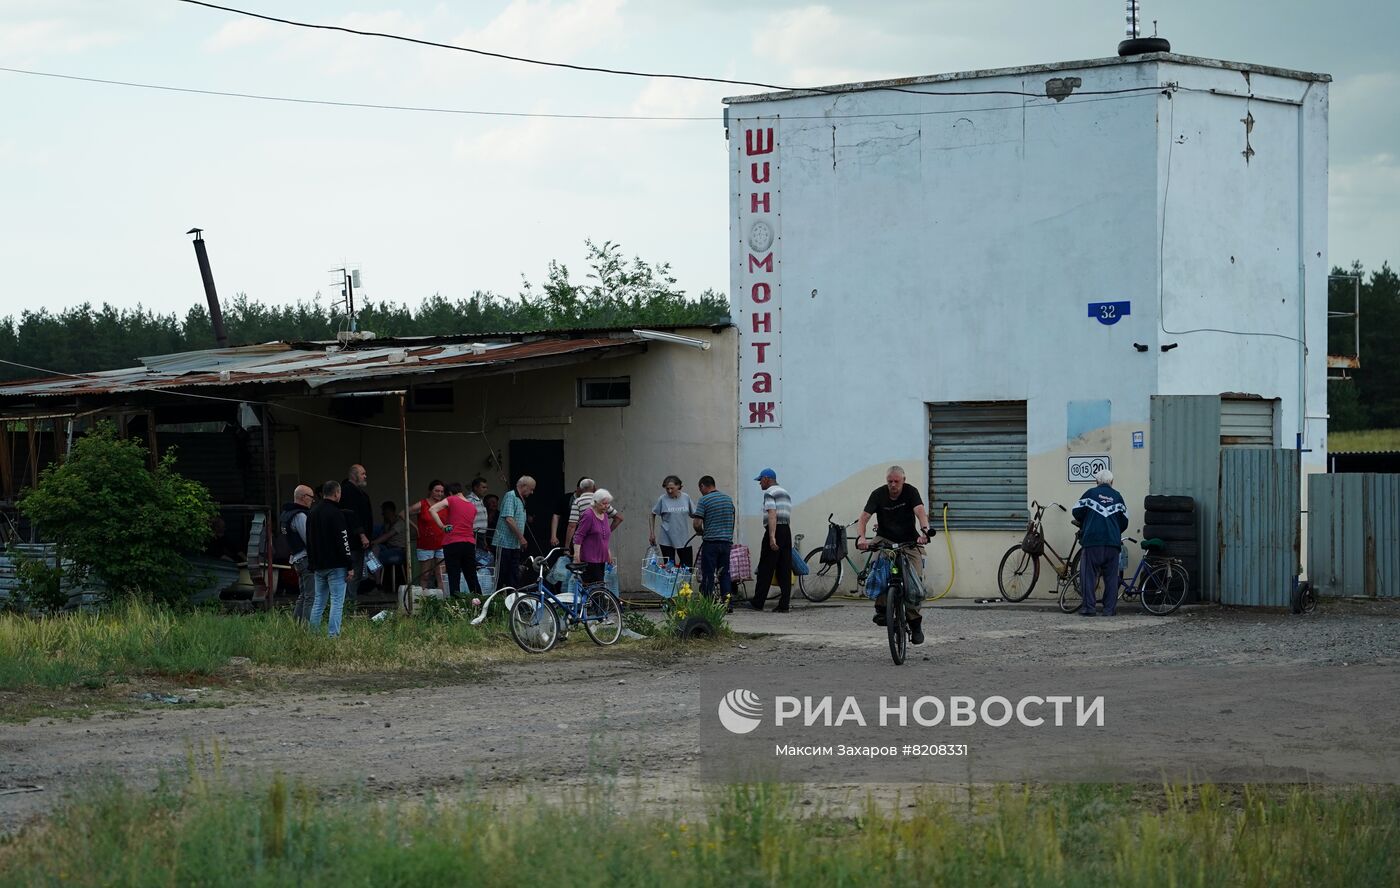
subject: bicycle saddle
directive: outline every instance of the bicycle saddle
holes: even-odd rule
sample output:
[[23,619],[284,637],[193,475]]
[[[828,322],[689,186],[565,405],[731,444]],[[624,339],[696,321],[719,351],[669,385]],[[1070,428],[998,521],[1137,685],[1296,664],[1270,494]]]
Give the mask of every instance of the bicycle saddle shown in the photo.
[[566,565],[566,569],[572,573],[581,574],[587,565],[581,562],[571,562]]
[[1140,546],[1143,550],[1150,553],[1164,550],[1166,544],[1161,538],[1151,538],[1141,541]]

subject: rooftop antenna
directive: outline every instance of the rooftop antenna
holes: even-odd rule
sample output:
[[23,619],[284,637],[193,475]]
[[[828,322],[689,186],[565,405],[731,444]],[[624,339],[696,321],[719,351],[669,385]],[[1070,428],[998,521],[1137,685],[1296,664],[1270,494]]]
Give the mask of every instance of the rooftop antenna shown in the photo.
[[337,275],[337,282],[341,287],[341,297],[347,313],[351,333],[357,332],[357,316],[354,306],[354,290],[361,285],[360,269],[347,267],[348,266],[330,270],[330,272]]
[[1141,37],[1142,12],[1140,0],[1126,0],[1126,39],[1118,44],[1118,55],[1123,57],[1150,53],[1171,52],[1169,40],[1156,36],[1156,20],[1153,20],[1154,32],[1153,37]]

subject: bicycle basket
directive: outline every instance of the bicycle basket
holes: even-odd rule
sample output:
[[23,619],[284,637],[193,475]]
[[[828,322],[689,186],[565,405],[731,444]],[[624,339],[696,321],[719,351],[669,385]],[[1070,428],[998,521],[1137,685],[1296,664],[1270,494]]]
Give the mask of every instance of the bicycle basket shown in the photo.
[[1044,535],[1035,529],[1027,530],[1020,547],[1030,555],[1038,557],[1044,553]]

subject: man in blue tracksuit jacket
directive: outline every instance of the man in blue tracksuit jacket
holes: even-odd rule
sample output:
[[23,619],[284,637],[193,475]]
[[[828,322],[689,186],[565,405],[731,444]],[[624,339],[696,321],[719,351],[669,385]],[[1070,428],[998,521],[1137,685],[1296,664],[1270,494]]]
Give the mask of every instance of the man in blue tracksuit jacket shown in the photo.
[[1095,588],[1098,577],[1103,577],[1105,589],[1104,616],[1116,615],[1120,571],[1121,535],[1128,525],[1127,508],[1122,498],[1112,486],[1113,474],[1105,468],[1094,475],[1096,486],[1088,491],[1078,502],[1073,510],[1073,515],[1081,524],[1082,551],[1080,576],[1082,601],[1079,615],[1091,617],[1095,615]]

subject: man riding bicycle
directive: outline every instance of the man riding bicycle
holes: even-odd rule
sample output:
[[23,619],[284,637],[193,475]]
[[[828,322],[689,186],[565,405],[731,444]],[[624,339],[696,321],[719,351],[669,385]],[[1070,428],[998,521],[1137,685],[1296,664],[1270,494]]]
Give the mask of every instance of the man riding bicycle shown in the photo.
[[[906,473],[900,466],[891,466],[887,471],[886,484],[872,492],[859,519],[856,547],[865,552],[870,544],[865,537],[868,523],[872,516],[878,517],[878,535],[873,542],[897,545],[915,543],[919,545],[897,556],[904,560],[904,574],[907,583],[905,607],[911,643],[917,645],[924,641],[919,608],[924,598],[922,575],[924,556],[923,546],[937,532],[930,528],[926,508],[917,489],[905,483]],[[881,626],[886,625],[885,608],[886,590],[882,589],[875,600],[874,622]]]

